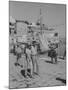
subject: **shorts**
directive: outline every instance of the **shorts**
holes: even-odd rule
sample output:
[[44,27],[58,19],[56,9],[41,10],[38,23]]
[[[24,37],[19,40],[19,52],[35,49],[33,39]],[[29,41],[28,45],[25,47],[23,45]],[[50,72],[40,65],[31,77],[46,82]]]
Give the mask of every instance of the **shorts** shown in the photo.
[[54,58],[58,55],[57,54],[55,50],[49,50],[48,52],[48,56],[52,58]]

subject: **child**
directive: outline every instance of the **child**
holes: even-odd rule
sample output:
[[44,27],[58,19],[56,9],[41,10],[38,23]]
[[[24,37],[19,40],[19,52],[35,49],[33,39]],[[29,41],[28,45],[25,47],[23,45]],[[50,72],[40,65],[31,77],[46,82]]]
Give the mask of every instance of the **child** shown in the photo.
[[54,58],[56,64],[57,62],[57,54],[55,48],[56,50],[56,45],[52,43],[52,44],[49,45],[50,50],[48,52],[48,56],[51,57],[51,60],[53,64],[53,60]]

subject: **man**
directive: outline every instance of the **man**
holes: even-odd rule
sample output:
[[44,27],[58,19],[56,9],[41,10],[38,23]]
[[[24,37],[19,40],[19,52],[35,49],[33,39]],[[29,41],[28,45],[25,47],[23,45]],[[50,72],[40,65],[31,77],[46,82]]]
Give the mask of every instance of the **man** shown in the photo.
[[38,76],[39,72],[39,71],[37,59],[37,47],[34,42],[31,46],[31,49],[32,59],[33,71],[33,75],[37,74]]

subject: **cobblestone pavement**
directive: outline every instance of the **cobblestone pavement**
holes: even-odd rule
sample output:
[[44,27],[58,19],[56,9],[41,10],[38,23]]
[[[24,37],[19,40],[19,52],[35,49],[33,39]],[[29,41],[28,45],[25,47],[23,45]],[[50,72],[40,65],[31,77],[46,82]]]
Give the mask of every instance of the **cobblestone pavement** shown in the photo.
[[[35,75],[35,77],[33,78],[24,78],[21,74],[20,72],[22,68],[18,66],[15,66],[14,64],[16,60],[16,56],[14,56],[11,54],[10,53],[9,60],[10,58],[9,62],[10,66],[9,67],[9,87],[12,88],[22,88],[37,87],[41,87],[48,86],[46,87],[51,86],[64,86],[66,83],[66,60],[58,59],[58,63],[57,64],[53,64],[50,62],[50,58],[44,55],[38,56],[38,60],[39,70],[39,75]],[[20,62],[22,65],[25,59],[24,55],[20,60]]]

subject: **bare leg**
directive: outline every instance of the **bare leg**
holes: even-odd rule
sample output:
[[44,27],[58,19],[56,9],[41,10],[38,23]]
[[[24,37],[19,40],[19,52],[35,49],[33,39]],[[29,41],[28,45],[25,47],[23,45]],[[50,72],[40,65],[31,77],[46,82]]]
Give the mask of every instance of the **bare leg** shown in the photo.
[[18,53],[17,56],[17,57],[15,65],[17,66],[18,65],[18,61],[20,57]]
[[23,65],[19,64],[19,59],[21,58],[21,54],[19,54],[18,56],[17,54],[17,59],[15,63],[15,66],[21,66],[19,67],[23,68]]
[[32,60],[32,76],[34,73],[34,56],[32,54],[31,58]]
[[36,73],[39,74],[39,68],[37,58],[38,60],[37,56],[35,56],[35,60],[36,66]]
[[53,64],[53,58],[51,56],[51,60]]
[[27,76],[32,77],[31,74],[31,62],[30,64],[31,60],[31,56],[28,54],[26,54],[26,58],[25,69],[25,74],[26,76],[29,75]]
[[33,55],[32,58],[33,70],[33,75],[34,73],[38,74],[39,70],[38,68],[37,57],[36,55]]
[[57,63],[57,55],[55,58],[55,63]]
[[25,56],[26,61],[24,61],[25,63],[24,62],[25,67],[24,65],[25,72],[25,76],[27,76],[27,72],[28,64],[28,59],[27,61],[28,58],[26,53]]

